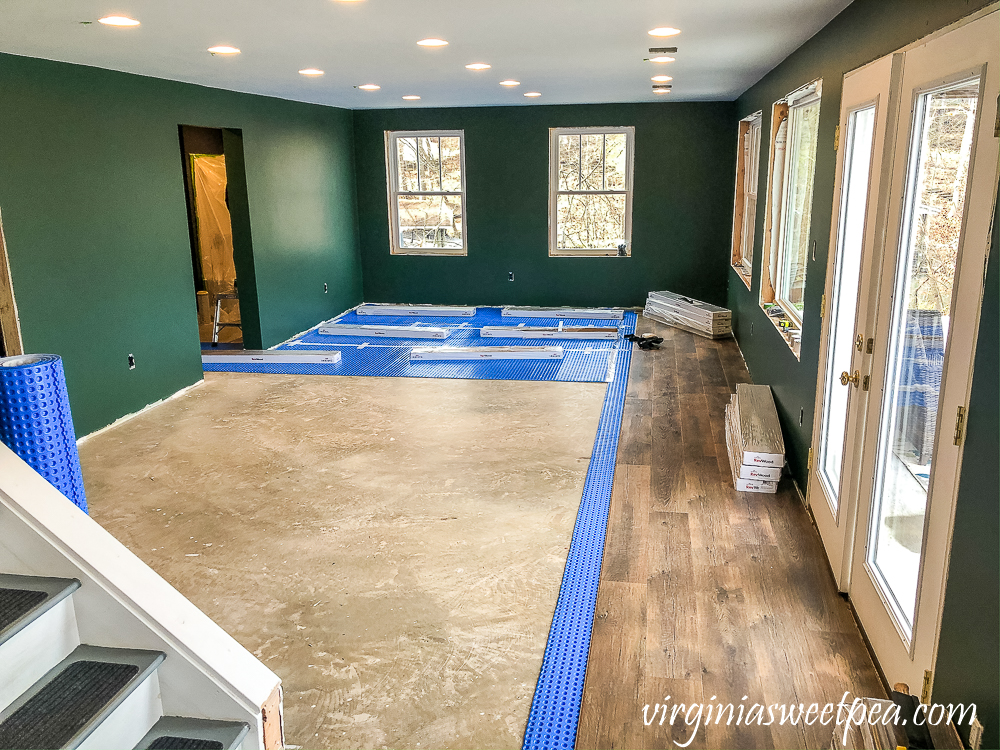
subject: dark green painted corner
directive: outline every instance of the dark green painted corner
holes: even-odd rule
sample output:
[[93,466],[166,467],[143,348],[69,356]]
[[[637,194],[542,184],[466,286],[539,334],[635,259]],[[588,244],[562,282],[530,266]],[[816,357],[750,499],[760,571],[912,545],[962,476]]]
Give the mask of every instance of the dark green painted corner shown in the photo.
[[[31,58],[0,55],[0,174],[0,206],[26,350],[62,355],[78,434],[84,435],[201,379],[200,354],[178,130],[179,124],[231,129],[242,134],[247,204],[237,210],[235,230],[250,237],[258,311],[246,306],[248,342],[270,346],[361,301],[361,268],[357,250],[352,112]],[[127,354],[135,354],[136,370],[128,371]]]
[[[726,272],[731,221],[736,124],[732,102],[541,106],[356,111],[355,131],[360,239],[367,301],[456,304],[611,305],[642,306],[649,290],[670,289],[716,303],[725,302]],[[635,158],[632,253],[628,258],[554,258],[548,256],[548,149],[549,127],[635,126]],[[384,139],[385,130],[459,129],[464,131],[466,154],[468,257],[390,256]]]

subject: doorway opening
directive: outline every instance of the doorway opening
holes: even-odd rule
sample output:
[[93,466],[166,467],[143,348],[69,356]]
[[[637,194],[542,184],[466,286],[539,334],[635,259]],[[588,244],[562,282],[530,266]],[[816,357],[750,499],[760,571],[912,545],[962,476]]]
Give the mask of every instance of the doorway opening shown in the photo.
[[239,284],[233,235],[233,223],[230,211],[231,196],[227,170],[233,166],[228,164],[223,129],[188,126],[180,126],[180,137],[187,204],[199,332],[202,348],[244,348],[244,338]]
[[0,220],[0,357],[12,356],[23,354],[23,349],[16,304],[15,302],[9,262],[3,233],[2,220]]

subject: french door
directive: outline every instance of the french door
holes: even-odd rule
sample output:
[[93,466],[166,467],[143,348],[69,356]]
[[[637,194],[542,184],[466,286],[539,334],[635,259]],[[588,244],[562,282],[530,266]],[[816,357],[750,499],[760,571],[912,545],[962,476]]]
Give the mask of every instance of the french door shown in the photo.
[[[962,442],[955,432],[968,400],[996,184],[998,149],[994,132],[998,87],[995,33],[999,13],[993,12],[886,59],[881,74],[889,102],[879,170],[870,160],[863,231],[858,228],[852,193],[868,140],[863,96],[855,107],[845,100],[841,123],[839,215],[829,285],[813,465],[810,478],[810,503],[841,589],[847,591],[887,679],[917,688],[934,662],[946,579]],[[878,155],[878,106],[874,112],[872,160]]]
[[883,175],[889,168],[885,147],[893,70],[900,74],[902,55],[890,55],[845,76],[842,92],[836,180],[836,214],[832,227],[830,267],[827,274],[823,340],[827,343],[820,360],[820,410],[814,442],[814,465],[809,478],[808,496],[839,588],[847,590],[857,503],[857,471],[869,390],[844,388],[839,381],[842,373],[864,372],[870,381],[871,358],[865,354],[866,341],[873,336],[875,313],[868,290],[878,281],[877,263],[873,262],[884,223],[879,220],[878,202]]

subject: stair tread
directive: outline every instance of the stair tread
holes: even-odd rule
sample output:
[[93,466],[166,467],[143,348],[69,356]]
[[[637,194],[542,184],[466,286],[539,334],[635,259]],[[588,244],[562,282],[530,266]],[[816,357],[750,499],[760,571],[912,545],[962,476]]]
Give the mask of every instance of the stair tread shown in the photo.
[[127,649],[107,648],[82,645],[51,670],[0,715],[0,750],[75,747],[87,737],[158,665],[165,658],[161,652]]
[[0,645],[6,642],[30,623],[78,588],[80,584],[79,580],[71,579],[0,574]]
[[166,716],[161,718],[139,743],[134,750],[231,750],[237,747],[249,731],[249,725],[243,722],[211,720],[172,716]]

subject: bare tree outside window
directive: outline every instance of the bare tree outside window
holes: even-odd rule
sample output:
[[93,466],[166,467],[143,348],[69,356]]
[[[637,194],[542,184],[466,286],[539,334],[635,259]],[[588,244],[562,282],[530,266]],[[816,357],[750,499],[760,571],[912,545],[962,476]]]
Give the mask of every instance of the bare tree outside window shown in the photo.
[[551,228],[550,255],[630,255],[630,238],[634,128],[607,128],[555,129],[550,131],[550,222]]
[[390,222],[392,237],[392,252],[398,254],[438,254],[463,255],[467,252],[464,215],[465,198],[463,136],[462,132],[388,132],[386,137],[390,198]]

